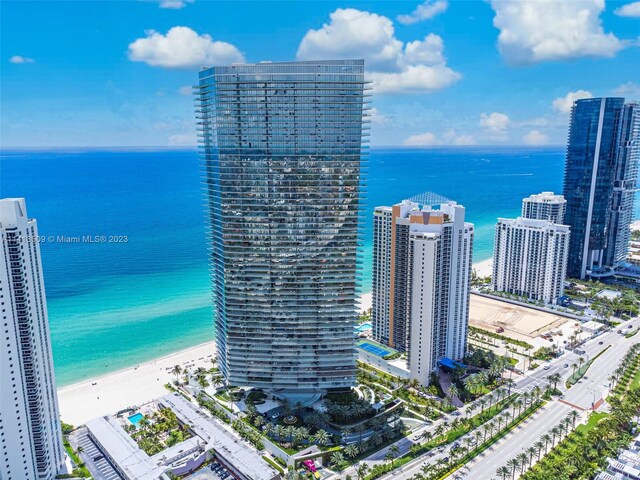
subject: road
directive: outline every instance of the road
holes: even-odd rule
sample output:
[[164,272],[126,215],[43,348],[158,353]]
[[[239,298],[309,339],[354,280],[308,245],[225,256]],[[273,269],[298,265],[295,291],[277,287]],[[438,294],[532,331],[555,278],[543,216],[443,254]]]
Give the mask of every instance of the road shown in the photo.
[[497,469],[534,444],[574,408],[581,413],[582,421],[586,420],[595,401],[597,407],[609,392],[609,377],[616,368],[630,347],[640,341],[640,334],[628,339],[615,331],[621,329],[626,333],[640,325],[640,320],[634,319],[609,332],[592,339],[583,346],[584,355],[568,353],[550,363],[551,368],[534,374],[517,382],[517,390],[523,389],[523,384],[528,390],[538,383],[542,387],[548,383],[546,377],[555,372],[559,372],[563,377],[559,385],[563,391],[566,378],[573,372],[572,368],[563,368],[564,364],[577,363],[580,356],[586,359],[591,358],[609,345],[612,346],[592,364],[583,378],[560,398],[549,403],[532,418],[472,462],[462,471],[448,477],[468,479],[477,478],[487,479],[494,478]]
[[[562,378],[557,387],[564,391],[562,398],[552,400],[542,409],[499,442],[449,478],[457,479],[494,478],[496,469],[537,442],[541,436],[555,426],[573,409],[580,411],[582,420],[586,420],[593,405],[603,409],[601,400],[607,397],[609,389],[609,377],[616,368],[630,347],[635,343],[640,342],[640,333],[628,339],[623,335],[640,326],[640,319],[636,318],[588,341],[580,347],[585,353],[581,355],[571,352],[566,352],[559,358],[545,364],[548,368],[541,367],[526,375],[512,377],[516,383],[512,391],[519,392],[530,391],[535,385],[544,390],[549,383],[548,376],[558,372]],[[395,479],[407,479],[420,472],[420,468],[426,463],[436,463],[449,455],[449,447],[440,450],[434,454],[426,454],[380,478],[388,480]],[[579,362],[581,356],[586,362],[608,346],[612,345],[592,365],[581,380],[569,390],[565,391],[564,383],[573,371],[571,365]],[[454,417],[448,416],[429,425],[424,425],[396,443],[399,448],[399,457],[408,452],[412,445],[419,442],[417,438],[426,430],[432,431],[445,420],[450,423]],[[370,467],[384,462],[384,458],[390,447],[386,447],[364,459]],[[354,466],[333,477],[334,478],[357,477]],[[620,329],[624,334],[616,333]]]
[[[514,378],[516,384],[514,391],[520,392],[529,391],[536,385],[543,389],[548,385],[548,376],[558,372],[562,378],[558,385],[564,392],[564,383],[573,370],[570,365],[579,362],[580,356],[588,360],[610,345],[612,346],[595,361],[581,380],[564,394],[561,399],[552,400],[541,410],[492,447],[449,478],[456,479],[494,478],[496,469],[528,448],[538,441],[542,435],[558,424],[573,408],[579,411],[584,422],[594,402],[598,406],[601,399],[605,398],[609,389],[608,379],[630,347],[635,343],[640,342],[640,334],[629,339],[615,332],[620,329],[625,333],[632,331],[640,324],[640,319],[635,319],[624,323],[612,331],[601,335],[585,343],[581,348],[586,352],[582,355],[569,352],[548,363],[548,369],[540,368],[528,375]],[[448,450],[430,458],[423,456],[382,478],[387,480],[396,479],[407,479],[420,472],[420,468],[426,463],[436,463],[448,454]]]

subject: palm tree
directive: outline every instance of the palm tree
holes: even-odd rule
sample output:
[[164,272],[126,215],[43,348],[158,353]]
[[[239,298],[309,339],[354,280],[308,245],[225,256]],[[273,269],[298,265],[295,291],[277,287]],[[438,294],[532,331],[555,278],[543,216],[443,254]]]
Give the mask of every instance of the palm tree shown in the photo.
[[541,439],[544,443],[545,450],[545,454],[548,450],[548,445],[551,441],[552,440],[550,435],[548,434],[544,434]]
[[384,461],[390,462],[392,467],[393,467],[393,463],[395,458],[392,452],[390,451],[388,451],[384,458],[386,460]]
[[506,480],[507,476],[510,474],[510,470],[507,466],[503,466],[499,468],[498,468],[496,472],[497,475],[500,476],[501,480]]
[[[389,447],[389,451],[392,455],[394,460],[397,457],[399,453],[399,449],[398,445],[394,443]],[[393,460],[392,462],[392,467],[393,465]]]
[[180,365],[175,365],[171,370],[171,372],[170,373],[176,376],[176,384],[179,380],[179,376],[182,372],[182,369]]
[[290,444],[293,440],[293,435],[295,434],[296,430],[297,429],[293,426],[287,426],[289,427],[285,427],[284,432],[285,435],[288,439]]
[[553,390],[555,391],[558,383],[561,379],[561,378],[560,374],[556,373],[553,374],[547,377],[553,386]]
[[478,429],[474,434],[475,441],[474,446],[474,448],[477,448],[479,442],[483,435],[482,434]]
[[572,410],[569,414],[569,418],[571,419],[572,423],[572,427],[575,428],[575,424],[578,417],[579,417],[579,413],[575,410]]
[[542,448],[544,448],[544,443],[541,441],[539,441],[535,443],[534,446],[537,451],[537,460],[539,461],[540,459]]
[[426,442],[424,443],[428,443],[433,437],[433,433],[431,431],[427,430],[426,430],[421,434],[420,438]]
[[347,456],[351,458],[355,458],[358,455],[359,451],[358,447],[354,444],[350,444],[344,448],[344,452]]
[[517,457],[521,467],[521,475],[523,474],[528,460],[528,456],[527,454],[523,452],[524,453],[520,453]]
[[448,394],[449,400],[453,405],[453,398],[458,396],[460,392],[459,391],[455,384],[451,384],[448,390]]
[[533,457],[536,453],[536,449],[535,446],[530,446],[526,451],[528,455],[528,461],[529,469],[531,466],[531,462],[532,464]]
[[481,415],[484,411],[485,407],[487,403],[487,401],[484,397],[480,399],[479,402],[481,406]]
[[517,458],[513,458],[507,462],[507,466],[511,469],[512,480],[515,476],[515,473],[516,469],[520,466],[520,462]]
[[325,446],[329,442],[330,436],[325,430],[321,429],[319,429],[316,433],[313,438],[314,438],[315,443],[321,446]]
[[340,465],[344,463],[345,459],[343,454],[340,451],[336,451],[331,455],[331,459],[330,464],[335,467],[339,467]]
[[356,472],[358,477],[358,480],[362,480],[367,474],[369,470],[368,466],[365,462],[361,462],[356,468]]
[[286,430],[284,426],[282,425],[277,425],[273,430],[274,433],[277,437],[279,442],[282,442],[283,438],[286,434]]

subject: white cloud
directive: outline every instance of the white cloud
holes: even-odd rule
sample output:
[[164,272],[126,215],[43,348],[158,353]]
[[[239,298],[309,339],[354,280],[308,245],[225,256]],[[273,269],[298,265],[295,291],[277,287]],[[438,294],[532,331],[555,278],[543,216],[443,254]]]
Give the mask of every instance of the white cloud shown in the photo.
[[330,14],[330,21],[317,30],[309,30],[301,41],[297,54],[298,60],[315,60],[331,58],[364,58],[368,76],[372,80],[375,93],[404,92],[427,92],[443,88],[450,85],[462,76],[447,66],[443,53],[444,45],[441,37],[432,33],[425,36],[423,40],[415,40],[405,44],[396,38],[393,22],[388,17],[351,8],[336,10]]
[[199,35],[189,27],[177,26],[170,29],[165,35],[152,30],[146,31],[146,37],[138,39],[129,44],[129,60],[142,62],[155,66],[169,68],[191,68],[203,66],[226,64],[245,61],[242,53],[232,44],[220,41],[215,41],[207,34]]
[[373,107],[369,112],[370,117],[371,119],[371,123],[381,125],[387,124],[391,122],[393,117],[380,113],[377,108]]
[[640,100],[640,85],[630,81],[625,83],[614,89],[614,94],[624,96],[629,100]]
[[474,138],[469,135],[459,135],[452,129],[447,131],[440,137],[431,132],[427,132],[410,136],[404,141],[404,145],[411,146],[424,146],[447,145],[473,145],[476,143]]
[[552,102],[552,106],[555,111],[562,114],[566,114],[570,113],[573,104],[575,100],[586,98],[591,98],[594,96],[591,92],[584,90],[578,90],[574,92],[569,92],[566,96],[557,98]]
[[35,63],[34,59],[18,55],[14,55],[16,56],[12,56],[9,60],[10,63],[19,64],[31,63]]
[[617,8],[614,12],[616,15],[626,17],[633,17],[637,18],[640,17],[640,0],[635,2],[629,3]]
[[475,138],[469,135],[462,135],[457,137],[456,137],[453,144],[459,146],[471,145],[475,145],[476,143]]
[[495,12],[493,24],[499,30],[498,45],[503,56],[510,62],[516,64],[524,64],[589,56],[602,57],[611,57],[625,45],[611,33],[605,33],[601,24],[600,15],[606,6],[604,0],[489,0]]
[[184,86],[183,86],[178,89],[178,93],[181,95],[187,96],[191,96],[193,93],[193,91],[192,86],[188,85]]
[[410,146],[414,146],[425,145],[423,146],[439,145],[440,143],[437,138],[436,135],[430,132],[425,132],[425,133],[413,135],[409,136],[404,142],[404,145]]
[[195,146],[197,143],[197,137],[195,132],[190,132],[188,133],[177,134],[169,136],[168,142],[170,146]]
[[195,1],[193,0],[159,0],[159,4],[160,8],[167,9],[181,9],[185,7],[188,3],[192,3]]
[[407,15],[398,15],[397,20],[403,24],[412,24],[433,18],[437,15],[446,11],[448,4],[446,0],[425,0],[424,2],[416,7],[414,11]]
[[504,134],[510,122],[510,118],[505,113],[494,112],[489,114],[482,113],[480,117],[480,126],[487,129],[493,133],[498,134]]
[[537,130],[532,130],[522,137],[523,142],[528,145],[542,145],[547,144],[549,140],[548,136],[544,134]]

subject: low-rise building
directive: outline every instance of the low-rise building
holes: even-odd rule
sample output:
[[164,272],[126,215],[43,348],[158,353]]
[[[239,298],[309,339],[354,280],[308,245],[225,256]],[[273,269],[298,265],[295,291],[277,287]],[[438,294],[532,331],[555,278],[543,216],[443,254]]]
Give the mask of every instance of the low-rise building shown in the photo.
[[214,457],[239,480],[274,480],[280,478],[280,474],[262,458],[260,454],[192,403],[179,394],[175,393],[156,399],[157,407],[170,409],[182,425],[187,425],[192,436],[181,442],[151,456],[144,452],[123,427],[122,422],[114,416],[99,417],[86,423],[89,438],[106,458],[119,475],[126,480],[167,480],[173,475],[184,475],[198,469],[206,460]]

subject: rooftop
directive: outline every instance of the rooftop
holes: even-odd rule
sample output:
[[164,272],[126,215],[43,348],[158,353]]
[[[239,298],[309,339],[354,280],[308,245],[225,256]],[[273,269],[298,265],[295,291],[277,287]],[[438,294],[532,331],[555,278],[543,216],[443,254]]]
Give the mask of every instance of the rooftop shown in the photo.
[[129,478],[139,480],[156,480],[162,476],[167,467],[160,466],[145,453],[137,444],[122,428],[117,420],[109,415],[88,421],[86,425],[92,437],[96,439],[101,449],[107,452],[110,459]]
[[207,450],[213,449],[217,453],[229,464],[249,478],[256,480],[270,480],[280,474],[275,469],[262,459],[260,455],[246,444],[227,431],[224,427],[205,415],[205,414],[179,394],[169,394],[157,400],[175,413],[179,420],[189,425],[195,434],[207,442]]

